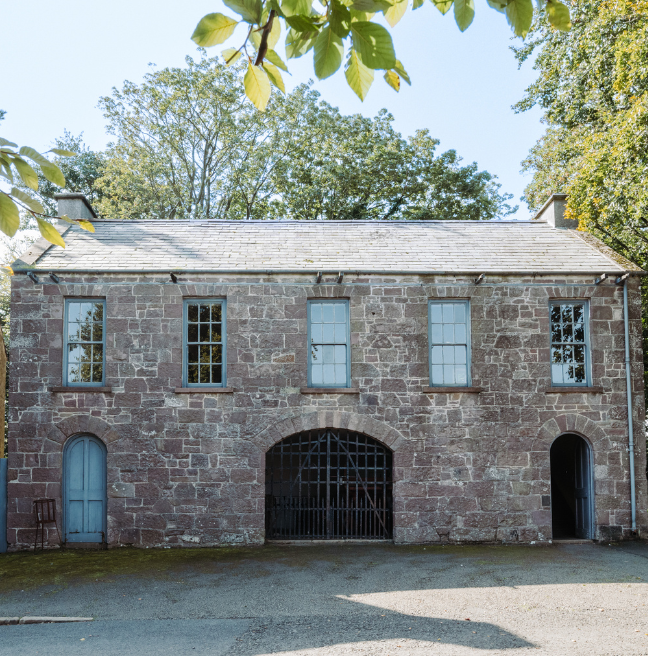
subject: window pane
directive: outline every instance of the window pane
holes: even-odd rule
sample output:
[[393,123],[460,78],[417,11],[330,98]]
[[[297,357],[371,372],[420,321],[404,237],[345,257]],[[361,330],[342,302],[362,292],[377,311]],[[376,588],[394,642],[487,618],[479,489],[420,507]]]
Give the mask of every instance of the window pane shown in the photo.
[[554,323],[559,323],[561,319],[560,309],[560,305],[553,305],[551,311],[551,322]]
[[317,364],[311,366],[311,383],[314,385],[320,385],[323,383],[322,376],[322,365]]
[[188,324],[188,342],[197,342],[198,340],[198,324]]
[[455,304],[454,309],[454,323],[466,323],[466,307],[463,303],[461,304]]
[[454,327],[455,335],[454,339],[455,343],[465,344],[467,341],[467,333],[465,324],[455,324]]
[[211,341],[216,343],[221,342],[221,324],[212,324],[211,335]]
[[212,383],[218,384],[222,383],[222,365],[212,365],[211,370],[212,368]]
[[100,364],[93,364],[92,369],[92,382],[101,383],[103,378],[103,364],[99,363]]
[[76,383],[81,382],[80,377],[80,369],[78,364],[68,364],[68,373],[67,377],[68,383]]
[[584,364],[580,364],[575,366],[575,375],[576,381],[577,383],[581,383],[585,382],[585,366]]
[[103,317],[104,303],[95,303],[93,310],[92,319],[97,322],[103,322]]
[[552,383],[563,383],[562,366],[561,364],[552,364],[551,368],[552,374]]
[[322,343],[333,343],[335,334],[335,324],[329,323],[331,324],[324,323],[322,326]]
[[454,343],[454,324],[443,324],[443,342],[447,344]]
[[574,361],[577,363],[585,363],[585,350],[583,345],[574,345]]
[[449,364],[443,364],[444,375],[443,376],[445,384],[451,385],[455,384],[454,371],[454,366]]
[[210,305],[202,305],[201,303],[199,311],[200,322],[209,322],[210,320]]
[[576,323],[584,323],[584,307],[583,303],[578,305],[574,305],[573,312],[574,315],[572,320]]
[[467,385],[467,374],[466,365],[460,366],[455,366],[454,370],[455,376],[455,384],[460,385]]
[[213,322],[220,323],[222,320],[222,306],[220,303],[216,303],[211,306],[211,321]]
[[80,341],[80,325],[77,323],[68,323],[68,341]]
[[87,321],[83,321],[82,323],[78,324],[80,329],[80,341],[92,341],[92,323]]
[[204,324],[200,323],[199,326],[199,340],[201,343],[210,342],[210,332],[211,328],[210,324]]
[[197,383],[199,382],[198,371],[198,365],[188,365],[188,383]]
[[443,304],[443,323],[454,323],[454,304]]
[[335,364],[324,364],[322,367],[323,375],[322,373],[323,379],[323,385],[331,385],[335,384]]
[[311,343],[322,343],[322,323],[312,324],[311,327]]
[[96,344],[92,346],[92,361],[95,363],[99,362],[99,363],[103,362],[103,345],[98,345]]
[[206,384],[210,384],[210,365],[199,365],[200,371],[200,383]]
[[431,303],[431,319],[432,323],[442,323],[443,319],[442,305],[438,303]]
[[431,360],[432,364],[443,364],[443,354],[442,356],[443,346],[433,346],[432,351]]
[[92,362],[92,345],[82,345],[78,348],[80,348],[80,362]]
[[576,324],[574,327],[574,341],[577,342],[581,342],[581,343],[585,341],[584,329],[584,325],[582,324]]
[[211,363],[211,347],[207,345],[202,345],[199,347],[200,359],[200,363]]
[[100,322],[94,323],[93,328],[92,340],[96,342],[101,342],[103,339],[103,324]]
[[454,364],[454,346],[443,346],[443,364]]
[[91,363],[82,363],[80,366],[80,374],[81,382],[90,382],[91,376]]
[[334,323],[334,304],[330,303],[325,303],[327,304],[322,304],[322,321],[325,323]]
[[81,347],[78,345],[68,345],[68,363],[75,363],[80,362],[81,358]]
[[572,341],[573,336],[573,332],[572,325],[571,323],[567,324],[563,324],[562,329],[562,341],[567,342]]
[[321,323],[322,319],[322,305],[318,303],[312,303],[310,307],[311,313],[311,321],[313,324],[317,323]]
[[432,383],[435,385],[442,385],[444,381],[443,380],[443,364],[434,364],[432,367]]
[[346,364],[335,364],[335,383],[341,386],[346,385]]
[[221,364],[222,362],[222,345],[216,345],[211,347],[211,359],[212,363],[216,363]]
[[335,347],[333,346],[323,346],[323,360],[324,364],[333,364],[335,360],[334,361]]
[[339,303],[335,305],[335,322],[338,323],[346,324],[346,303]]
[[335,332],[334,343],[339,344],[346,344],[347,338],[347,324],[341,324],[337,323],[335,326]]
[[191,363],[198,363],[199,347],[195,345],[193,346],[188,346],[187,353],[188,351],[188,362]]
[[68,321],[73,322],[79,322],[80,318],[81,303],[77,302],[70,302],[68,305]]
[[316,363],[314,362],[321,363],[322,359],[321,354],[321,346],[312,345],[311,348],[311,362]]
[[198,320],[198,305],[196,304],[190,304],[187,306],[188,320],[190,322],[197,322]]
[[465,365],[467,362],[467,350],[466,346],[454,346],[454,360],[456,364],[461,364]]
[[562,305],[561,308],[562,315],[562,319],[563,323],[570,322],[572,321],[572,309],[571,305]]
[[346,363],[346,345],[336,346],[334,348],[335,350],[334,359],[336,363]]
[[443,324],[432,324],[431,330],[432,336],[432,344],[439,344],[443,342]]

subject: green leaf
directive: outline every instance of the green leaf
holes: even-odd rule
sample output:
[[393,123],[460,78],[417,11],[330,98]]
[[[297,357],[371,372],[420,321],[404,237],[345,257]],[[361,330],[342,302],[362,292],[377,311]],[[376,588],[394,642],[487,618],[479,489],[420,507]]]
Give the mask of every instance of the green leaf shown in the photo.
[[77,220],[71,219],[66,215],[61,215],[63,216],[57,216],[56,218],[70,224],[77,224],[78,222]]
[[350,50],[345,69],[345,77],[350,87],[363,102],[373,81],[374,77],[374,71],[364,65],[354,48]]
[[324,29],[317,38],[314,47],[314,67],[315,73],[320,80],[328,77],[336,72],[340,67],[342,63],[344,48],[342,40],[329,26]]
[[268,77],[271,84],[277,88],[283,93],[285,94],[285,86],[280,72],[277,67],[265,60],[263,64],[263,69],[266,73]]
[[12,199],[6,194],[0,191],[0,231],[13,238],[20,225],[20,220],[18,208]]
[[375,13],[388,10],[393,4],[393,0],[354,0],[350,6],[354,10],[364,12],[371,12]]
[[372,20],[375,15],[375,12],[364,12],[358,11],[354,9],[350,9],[351,22],[367,22]]
[[533,7],[532,0],[510,0],[506,7],[506,12],[507,20],[512,27],[516,36],[526,37],[531,25],[533,17]]
[[203,17],[199,22],[192,35],[191,39],[200,46],[205,47],[209,47],[223,43],[232,35],[239,22],[220,13],[212,13]]
[[409,0],[397,0],[394,5],[384,12],[385,19],[392,28],[401,20],[405,13],[407,9]]
[[81,220],[76,221],[81,228],[87,231],[94,233],[95,231],[94,225],[90,221],[81,219]]
[[275,17],[273,21],[271,30],[268,36],[267,45],[269,49],[274,49],[278,42],[280,38],[281,34],[281,22],[278,17]]
[[65,243],[60,234],[52,224],[45,220],[39,217],[36,217],[38,227],[42,237],[51,243],[65,248]]
[[262,4],[261,0],[223,0],[223,3],[242,17],[245,22],[252,24],[261,24]]
[[396,60],[396,62],[393,69],[401,78],[405,80],[407,84],[411,86],[411,82],[410,78],[408,74],[405,70],[400,60]]
[[14,182],[14,177],[10,166],[11,160],[0,155],[0,175],[1,175],[12,183]]
[[225,65],[228,66],[235,64],[242,55],[242,52],[234,48],[229,48],[222,51],[222,55],[225,61]]
[[336,0],[332,0],[330,17],[329,18],[331,28],[336,35],[342,38],[346,38],[350,32],[351,14],[348,8]]
[[487,0],[489,6],[501,13],[506,13],[506,7],[509,1],[510,0]]
[[475,12],[474,9],[474,0],[454,0],[454,14],[457,25],[462,32],[466,30],[473,21]]
[[247,71],[244,77],[244,83],[245,91],[247,96],[259,111],[264,111],[271,93],[270,83],[267,75],[261,67],[248,63]]
[[546,10],[549,21],[552,26],[561,31],[569,31],[571,28],[570,12],[567,6],[557,0],[547,0]]
[[298,58],[304,55],[313,47],[319,32],[303,33],[299,33],[292,29],[290,29],[287,36],[285,46],[287,59]]
[[398,74],[392,70],[385,72],[384,76],[383,76],[388,85],[392,87],[397,93],[400,89],[400,78]]
[[424,5],[424,0],[413,0],[413,10],[415,10],[419,8]]
[[257,51],[259,50],[262,38],[261,33],[255,30],[253,30],[249,35],[249,40]]
[[65,177],[62,172],[58,166],[52,163],[48,163],[47,165],[41,164],[41,169],[46,179],[60,187],[65,187],[66,183]]
[[22,156],[27,157],[36,163],[41,166],[45,165],[46,166],[50,164],[49,160],[48,160],[36,150],[30,147],[24,146],[20,148],[19,153]]
[[297,15],[303,15],[307,16],[311,14],[313,0],[283,0],[281,4],[281,9],[285,17],[289,17]]
[[396,60],[391,36],[385,28],[375,23],[367,22],[354,22],[351,26],[351,30],[353,41],[353,47],[358,54],[363,64],[369,68],[374,69],[392,69]]
[[19,157],[16,156],[12,158],[12,162],[19,174],[25,185],[35,191],[38,190],[38,176],[36,172],[26,161]]
[[0,137],[0,147],[2,146],[6,146],[16,148],[18,147],[17,144]]
[[52,152],[57,155],[65,157],[72,157],[78,155],[78,153],[67,150],[65,149],[53,148],[49,151],[47,152]]
[[279,56],[273,49],[268,49],[266,54],[265,59],[284,71],[288,72],[288,67]]
[[15,187],[11,188],[11,195],[19,200],[29,207],[33,211],[39,213],[44,213],[44,209],[42,205],[38,201],[34,199],[26,193]]
[[452,6],[454,0],[431,0],[432,4],[444,15],[447,13]]
[[319,31],[319,27],[316,23],[313,18],[298,15],[296,16],[292,16],[285,19],[289,26],[297,32],[304,33],[315,32]]

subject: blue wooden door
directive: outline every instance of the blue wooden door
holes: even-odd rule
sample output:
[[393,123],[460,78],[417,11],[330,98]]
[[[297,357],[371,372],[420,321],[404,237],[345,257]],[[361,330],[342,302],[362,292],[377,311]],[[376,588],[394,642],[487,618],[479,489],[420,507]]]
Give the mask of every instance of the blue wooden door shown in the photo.
[[97,439],[91,436],[80,436],[72,440],[67,444],[64,455],[64,512],[65,542],[104,542],[106,531],[106,447]]
[[592,502],[590,449],[587,443],[581,437],[576,445],[575,464],[575,493],[576,525],[575,530],[577,538],[588,539],[592,539]]

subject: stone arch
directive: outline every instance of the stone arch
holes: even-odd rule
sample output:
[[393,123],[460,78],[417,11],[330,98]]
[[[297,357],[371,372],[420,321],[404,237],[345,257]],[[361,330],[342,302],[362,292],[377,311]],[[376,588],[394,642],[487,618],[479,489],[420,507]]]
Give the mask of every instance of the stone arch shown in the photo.
[[93,435],[103,442],[108,448],[111,443],[117,440],[120,436],[108,423],[97,417],[90,415],[75,415],[65,419],[51,426],[47,436],[49,440],[59,445],[61,451],[65,442],[72,436],[85,433]]
[[584,439],[589,444],[592,449],[596,449],[601,442],[607,439],[605,432],[593,421],[585,416],[573,413],[565,413],[549,420],[544,423],[539,432],[539,438],[550,447],[557,438],[566,433],[572,433],[577,435]]
[[394,454],[402,447],[406,440],[399,431],[384,423],[367,416],[355,413],[325,410],[319,410],[279,421],[265,429],[254,438],[254,443],[265,452],[275,444],[290,436],[303,431],[330,428],[346,429],[365,434],[388,447]]

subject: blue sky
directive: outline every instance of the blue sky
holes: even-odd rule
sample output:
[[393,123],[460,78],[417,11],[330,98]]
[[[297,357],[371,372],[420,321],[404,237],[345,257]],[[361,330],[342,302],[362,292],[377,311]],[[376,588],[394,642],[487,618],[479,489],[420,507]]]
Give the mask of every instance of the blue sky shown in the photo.
[[[0,128],[0,135],[44,151],[66,128],[74,134],[84,133],[85,142],[93,149],[102,149],[109,139],[104,130],[105,121],[97,107],[98,98],[128,79],[138,83],[153,62],[158,68],[183,65],[184,56],[197,54],[190,36],[199,18],[214,11],[235,15],[218,0],[194,0],[187,2],[164,0],[113,0],[107,3],[72,0],[5,2],[0,9],[0,22],[3,26],[0,55],[3,96],[0,107],[8,112]],[[393,31],[396,52],[412,79],[412,88],[404,85],[398,95],[378,76],[364,104],[348,88],[341,71],[330,79],[314,84],[326,100],[346,113],[358,112],[371,116],[384,106],[394,115],[396,128],[407,136],[422,127],[441,140],[440,150],[454,149],[468,162],[476,161],[480,167],[498,175],[504,189],[519,199],[529,179],[520,173],[520,162],[544,131],[539,110],[516,115],[511,108],[537,74],[528,63],[520,71],[509,47],[515,42],[504,16],[489,8],[485,0],[476,0],[476,20],[466,32],[460,34],[451,12],[443,17],[429,2],[415,12],[409,12]],[[290,87],[314,77],[311,54],[290,63],[292,77],[285,78]],[[522,202],[516,218],[529,218],[527,207]],[[214,56],[231,43],[208,50]]]

